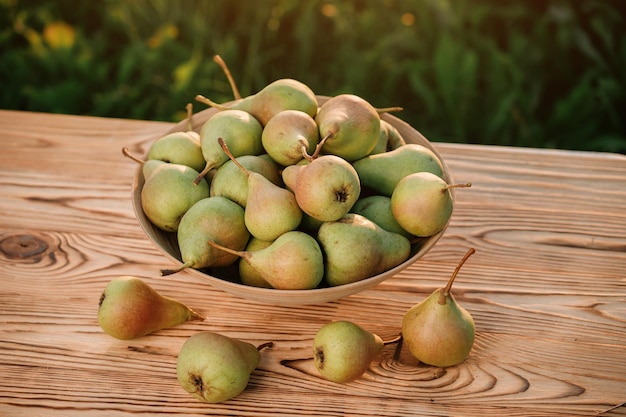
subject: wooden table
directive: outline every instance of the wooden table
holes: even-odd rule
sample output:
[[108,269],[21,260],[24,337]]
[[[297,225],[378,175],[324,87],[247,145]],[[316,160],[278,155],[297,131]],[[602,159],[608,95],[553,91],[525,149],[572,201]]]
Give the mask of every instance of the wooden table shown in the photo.
[[[457,193],[456,213],[445,235],[430,253],[404,272],[366,292],[334,302],[306,307],[279,307],[251,302],[217,290],[187,272],[162,279],[158,269],[172,265],[149,241],[135,219],[131,205],[131,182],[136,165],[121,155],[124,146],[143,154],[154,139],[173,126],[166,123],[4,111],[0,111],[0,416],[117,416],[162,414],[251,416],[282,415],[372,416],[463,415],[497,416],[626,415],[626,160],[624,155],[435,143],[457,180],[474,183],[471,189]],[[472,355],[461,365],[445,369],[416,364],[404,350],[398,362],[393,360],[393,347],[388,346],[362,378],[343,386],[320,379],[311,361],[311,342],[316,331],[330,320],[349,319],[386,338],[396,335],[404,312],[446,281],[469,246],[478,250],[462,269],[455,285],[456,299],[473,314],[478,332]],[[227,402],[211,406],[195,400],[177,384],[175,367],[178,350],[189,336],[205,329],[257,343],[274,340],[274,347],[263,351],[263,359],[243,394]],[[182,301],[209,317],[205,322],[192,322],[131,341],[120,341],[103,333],[96,321],[99,296],[105,285],[117,275],[138,275],[164,294]]]

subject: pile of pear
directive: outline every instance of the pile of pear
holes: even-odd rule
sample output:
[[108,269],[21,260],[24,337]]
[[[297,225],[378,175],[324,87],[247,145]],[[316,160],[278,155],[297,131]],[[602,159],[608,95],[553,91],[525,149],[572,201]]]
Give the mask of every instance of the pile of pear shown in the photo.
[[353,283],[384,272],[405,262],[423,240],[445,229],[454,209],[451,188],[470,184],[448,184],[444,179],[444,165],[436,154],[422,145],[407,142],[392,124],[381,118],[382,114],[399,108],[378,108],[355,94],[340,94],[320,103],[311,88],[295,79],[278,79],[255,94],[226,104],[218,104],[199,94],[195,99],[218,109],[195,132],[192,128],[192,105],[187,105],[188,129],[158,138],[151,146],[145,160],[135,157],[125,148],[124,153],[142,164],[144,184],[141,190],[141,207],[151,223],[163,231],[175,234],[183,263],[176,268],[160,270],[162,276],[191,268],[211,273],[219,269],[236,271],[238,281],[246,285],[287,290],[302,290]]

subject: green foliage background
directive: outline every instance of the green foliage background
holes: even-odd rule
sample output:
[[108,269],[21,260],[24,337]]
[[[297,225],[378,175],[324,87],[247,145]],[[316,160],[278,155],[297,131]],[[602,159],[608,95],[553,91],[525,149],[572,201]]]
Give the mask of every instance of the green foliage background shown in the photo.
[[[626,3],[622,0],[259,0],[111,0],[89,1],[61,0],[0,0],[0,108],[155,120],[178,121],[184,117],[184,107],[199,93],[221,102],[234,98],[227,79],[211,57],[220,53],[230,68],[243,96],[254,93],[277,78],[295,78],[309,85],[317,94],[330,95],[346,92],[361,95],[378,107],[403,106],[399,116],[434,141],[626,152]],[[195,111],[206,107],[196,102]]]

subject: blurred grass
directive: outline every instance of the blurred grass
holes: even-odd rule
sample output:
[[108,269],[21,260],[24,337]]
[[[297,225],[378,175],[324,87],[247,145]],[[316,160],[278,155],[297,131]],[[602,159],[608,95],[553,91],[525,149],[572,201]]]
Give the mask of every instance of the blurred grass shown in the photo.
[[[620,152],[626,153],[626,2],[619,0],[333,0],[230,0],[109,0],[78,2],[71,0],[0,0],[0,108],[170,121],[183,119],[185,106],[198,92],[221,102],[232,99],[232,91],[221,69],[211,59],[219,53],[228,64],[243,95],[254,93],[277,78],[295,78],[309,85],[317,94],[330,95],[346,92],[361,95],[378,107],[402,106],[405,110],[398,115],[434,141],[440,141]],[[196,111],[205,108],[201,103],[194,103]]]

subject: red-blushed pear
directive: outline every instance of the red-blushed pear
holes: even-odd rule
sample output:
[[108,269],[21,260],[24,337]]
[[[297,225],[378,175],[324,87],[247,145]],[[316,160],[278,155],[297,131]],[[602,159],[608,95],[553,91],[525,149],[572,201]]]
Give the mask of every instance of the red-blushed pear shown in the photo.
[[444,229],[451,217],[453,210],[453,201],[451,189],[458,188],[471,187],[471,183],[455,184],[447,184],[441,177],[429,172],[417,172],[409,175],[400,180],[394,189],[391,198],[391,209],[394,217],[400,226],[408,232],[418,237],[427,237],[432,236]]
[[236,251],[212,241],[208,243],[218,249],[233,255],[242,257],[254,269],[275,289],[296,290],[312,289],[317,287],[323,278],[324,270],[324,263],[322,251],[317,241],[306,233],[298,231],[291,231],[285,233],[276,239],[267,247],[252,251]]
[[207,331],[203,331],[195,334],[188,338],[179,351],[176,364],[177,378],[181,387],[199,401],[210,403],[220,403],[228,400],[242,393],[248,385],[251,373],[256,369],[261,359],[260,351],[265,348],[273,346],[272,342],[264,343],[256,347],[250,343],[218,333]]
[[204,320],[204,317],[178,301],[160,294],[140,278],[132,276],[121,276],[113,279],[107,284],[100,298],[97,317],[100,327],[108,334],[118,339],[127,340],[134,339],[164,329],[176,326],[191,320]]
[[475,323],[469,312],[457,303],[451,292],[452,285],[461,267],[465,262],[475,251],[472,247],[459,263],[446,286],[436,290],[427,298],[407,311],[403,317],[402,330],[403,344],[407,346],[412,355],[423,363],[440,367],[447,367],[456,365],[464,361],[468,356],[473,346],[475,335]]
[[292,165],[284,168],[282,176],[286,185],[293,190],[298,204],[302,211],[314,218],[321,221],[336,221],[345,215],[359,198],[361,189],[358,175],[350,163],[336,155],[324,155],[313,158],[307,165]]

